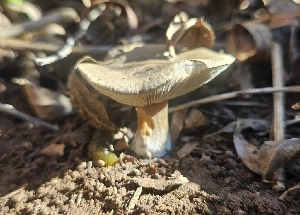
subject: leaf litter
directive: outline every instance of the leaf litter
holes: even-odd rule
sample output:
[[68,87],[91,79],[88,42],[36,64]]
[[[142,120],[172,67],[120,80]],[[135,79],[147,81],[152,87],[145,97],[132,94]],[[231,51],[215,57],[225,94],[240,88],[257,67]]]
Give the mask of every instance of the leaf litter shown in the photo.
[[[97,19],[89,30],[103,39],[98,45],[99,60],[103,60],[107,54],[102,54],[113,47],[105,47],[106,43],[117,47],[119,41],[123,43],[132,42],[133,38],[139,42],[159,42],[159,46],[151,45],[131,56],[131,51],[124,51],[129,44],[117,49],[117,56],[108,56],[110,62],[121,64],[127,61],[144,60],[150,58],[165,58],[162,52],[171,50],[164,47],[165,33],[175,15],[187,18],[173,31],[178,38],[173,39],[176,54],[186,49],[192,49],[197,47],[198,32],[215,31],[216,39],[213,49],[217,51],[226,48],[226,41],[223,37],[235,31],[229,26],[244,25],[254,19],[253,28],[258,23],[271,30],[287,50],[292,49],[290,60],[286,59],[286,66],[292,61],[292,73],[286,73],[284,80],[289,87],[273,88],[261,83],[268,83],[263,73],[271,73],[270,69],[263,69],[259,56],[253,61],[238,62],[242,66],[249,64],[247,86],[252,87],[260,86],[268,89],[248,89],[243,86],[237,87],[232,80],[223,76],[208,84],[209,91],[204,95],[209,99],[180,107],[184,110],[192,106],[201,112],[208,121],[205,126],[198,126],[196,117],[183,114],[174,120],[174,130],[173,135],[174,145],[169,158],[164,159],[138,160],[121,152],[118,163],[110,167],[98,166],[92,163],[87,151],[90,134],[94,129],[90,126],[82,127],[87,122],[97,127],[104,125],[117,133],[120,128],[125,126],[134,131],[136,125],[128,107],[110,102],[101,95],[92,92],[93,103],[95,115],[100,110],[99,118],[89,117],[82,119],[80,115],[65,116],[45,114],[46,118],[60,127],[59,131],[50,131],[21,120],[12,120],[9,115],[0,114],[0,162],[1,194],[0,205],[1,213],[20,213],[24,214],[57,213],[73,214],[79,212],[85,214],[170,214],[174,213],[221,214],[298,214],[300,210],[298,194],[297,161],[299,153],[299,131],[297,122],[289,124],[297,115],[291,107],[298,102],[296,85],[298,57],[297,52],[297,13],[281,14],[292,9],[297,10],[298,4],[286,7],[286,1],[249,1],[248,5],[239,1],[223,1],[175,2],[166,1],[150,2],[135,0],[128,3],[124,1],[105,2],[108,11]],[[268,136],[272,131],[269,117],[272,112],[270,96],[251,94],[251,91],[272,93],[281,91],[288,92],[286,101],[286,140],[272,141]],[[0,102],[13,105],[15,108],[31,115],[37,115],[32,106],[39,105],[38,100],[30,106],[22,88],[14,85],[0,70]],[[42,47],[33,39],[40,38],[53,48],[52,39],[37,32],[31,38],[26,29],[13,42],[19,42],[23,47],[13,45],[11,40],[3,39],[2,47],[8,47],[20,55],[34,56],[37,51],[48,50],[34,47]],[[273,191],[269,183],[263,183],[267,180],[274,182],[273,172],[282,167],[289,170],[288,177],[284,178],[288,190],[282,195]],[[97,42],[85,37],[76,43],[84,54],[89,54],[98,46],[88,44]],[[200,98],[200,90],[174,100],[174,106]],[[66,72],[63,67],[53,65],[51,73],[56,73],[61,80],[55,85],[65,84]],[[20,12],[13,9],[4,8],[3,12],[13,24],[23,16],[15,16]],[[93,91],[78,81],[73,83],[77,94],[81,90]],[[253,33],[254,42],[250,47],[259,52],[260,47],[255,39],[265,33]],[[85,104],[90,101],[83,96],[77,103],[82,111],[87,111]],[[285,34],[289,32],[291,25],[293,30],[291,40],[292,47],[286,43]],[[75,11],[91,11],[98,2],[89,9],[78,3]],[[234,106],[227,105],[225,109],[219,101],[230,98]],[[69,34],[68,22],[57,23]],[[103,137],[103,144],[108,148],[114,144]],[[188,178],[181,183],[173,180],[180,176]],[[197,17],[192,25],[187,25],[189,17]],[[43,10],[49,6],[42,2],[36,4]],[[8,61],[2,60],[1,68],[7,69]],[[177,154],[184,145],[187,149],[177,158]],[[210,95],[228,93],[231,94],[215,98]],[[8,56],[0,59],[13,59],[14,55],[4,52]],[[135,11],[139,21],[139,26],[134,22]],[[114,16],[105,24],[105,16]],[[112,40],[105,40],[108,34],[113,35]],[[202,16],[211,26],[207,28]],[[191,128],[183,129],[186,122]],[[60,7],[62,2],[52,2]],[[70,96],[69,91],[63,91],[65,95]],[[60,62],[69,62],[68,57]],[[97,31],[97,24],[103,32]],[[232,123],[232,116],[238,118]],[[120,17],[119,5],[123,14]],[[42,77],[43,71],[37,68]],[[229,70],[227,73],[238,76]],[[62,35],[56,40],[61,42]],[[265,20],[271,20],[270,26]],[[263,109],[259,104],[266,104]],[[269,61],[267,55],[264,63]],[[124,136],[114,142],[123,140]],[[240,48],[246,48],[240,43]],[[248,32],[252,32],[247,25]],[[186,14],[181,13],[183,8]],[[258,175],[262,175],[263,181]]]

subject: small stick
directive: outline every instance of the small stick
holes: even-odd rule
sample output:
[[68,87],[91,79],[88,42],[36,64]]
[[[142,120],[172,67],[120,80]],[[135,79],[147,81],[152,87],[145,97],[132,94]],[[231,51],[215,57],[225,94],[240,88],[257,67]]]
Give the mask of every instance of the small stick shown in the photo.
[[50,124],[42,120],[31,116],[21,112],[15,109],[12,105],[6,104],[1,104],[0,102],[0,111],[4,112],[19,118],[29,122],[33,124],[42,126],[48,128],[52,130],[57,131],[59,130],[59,127],[56,125]]
[[[96,7],[91,10],[87,16],[87,17],[83,18],[79,24],[79,30],[74,34],[76,35],[67,38],[66,43],[58,52],[52,55],[45,57],[40,58],[36,58],[35,61],[38,65],[43,66],[49,64],[51,64],[68,56],[72,51],[75,46],[76,41],[80,40],[86,33],[86,32],[90,25],[95,19],[101,15],[103,11],[98,7]],[[124,9],[128,12],[132,8],[128,7]],[[132,22],[136,21],[136,25],[137,25],[137,19],[135,20],[131,20],[131,23]],[[129,15],[127,19],[130,19]],[[135,15],[132,10],[133,15]]]
[[265,94],[277,92],[286,92],[284,93],[300,92],[300,86],[293,86],[291,87],[285,87],[275,88],[271,87],[261,88],[252,89],[239,91],[235,91],[218,95],[208,97],[190,102],[184,104],[169,108],[169,113],[172,113],[176,111],[186,109],[197,105],[204,104],[221,101],[224,100],[234,98],[251,94]]
[[129,203],[128,208],[130,210],[134,209],[136,202],[139,198],[142,192],[142,188],[141,186],[137,188],[132,198]]
[[62,8],[57,10],[56,10],[43,17],[39,20],[35,21],[31,21],[20,24],[13,25],[12,27],[7,28],[0,31],[0,37],[3,38],[15,37],[27,31],[42,28],[49,24],[53,23],[66,22],[66,21],[70,22],[74,21],[79,18],[75,10],[70,8]]
[[25,189],[28,185],[28,183],[23,184],[22,186],[15,190],[2,197],[0,197],[0,199],[7,199],[17,194]]
[[[61,45],[56,45],[52,43],[41,42],[37,42],[31,43],[21,40],[17,39],[2,39],[1,37],[0,44],[0,48],[3,49],[7,49],[22,52],[26,51],[39,52],[52,53],[56,53],[60,48],[61,50]],[[74,55],[78,54],[83,55],[91,55],[95,54],[96,55],[108,53],[106,52],[114,47],[115,46],[82,46],[80,47],[74,47],[74,48],[70,54],[70,55]]]
[[[274,111],[273,115],[272,134],[274,141],[283,141],[285,138],[285,122],[284,124],[285,117],[285,113],[284,102],[285,100],[283,92],[277,92],[273,94],[273,105]],[[274,88],[279,88],[284,87],[284,74],[283,61],[283,54],[282,45],[274,41],[272,43],[272,48],[271,52],[272,58],[272,78]],[[285,189],[285,185],[284,181],[285,179],[284,172],[284,168],[280,168],[274,172],[273,180],[276,180],[276,184],[272,188],[278,191]]]
[[[273,123],[273,137],[274,141],[280,141],[284,140],[285,127],[284,124],[284,115],[285,111],[284,104],[284,94],[281,92],[275,92],[277,93],[273,93],[273,104],[274,108]],[[284,87],[283,79],[283,72],[284,72],[282,59],[283,55],[283,53],[281,45],[275,42],[273,42],[272,47],[272,65],[273,83],[273,87],[276,88],[280,88]]]

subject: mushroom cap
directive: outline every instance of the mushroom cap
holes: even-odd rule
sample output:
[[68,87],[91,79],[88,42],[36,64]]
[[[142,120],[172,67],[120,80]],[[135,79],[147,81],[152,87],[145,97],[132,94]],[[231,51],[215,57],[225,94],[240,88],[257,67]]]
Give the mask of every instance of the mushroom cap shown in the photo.
[[116,65],[112,64],[108,65],[99,64],[94,62],[83,62],[79,63],[77,70],[97,91],[123,104],[134,106],[144,106],[178,97],[194,90],[208,82],[214,78],[228,67],[236,59],[232,56],[227,54],[221,54],[205,48],[197,48],[183,53],[170,60],[150,60],[120,64]]

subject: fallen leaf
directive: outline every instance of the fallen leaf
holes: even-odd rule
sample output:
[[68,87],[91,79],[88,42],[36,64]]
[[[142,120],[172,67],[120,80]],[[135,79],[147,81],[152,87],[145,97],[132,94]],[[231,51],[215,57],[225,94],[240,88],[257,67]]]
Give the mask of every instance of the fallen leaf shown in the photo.
[[57,118],[68,115],[73,113],[73,107],[71,103],[69,98],[64,95],[39,86],[35,84],[31,83],[27,81],[23,86],[24,90],[29,102],[32,106],[36,114],[39,118],[47,120],[51,120]]
[[236,151],[238,155],[238,156],[242,161],[248,168],[256,173],[260,173],[260,166],[258,154],[259,149],[255,146],[247,142],[243,135],[242,134],[242,130],[248,127],[251,127],[251,125],[248,125],[238,120],[237,121],[236,128],[234,133],[233,136],[233,140]]
[[269,28],[263,24],[258,24],[249,22],[247,23],[238,24],[234,25],[227,39],[226,48],[227,52],[234,55],[240,62],[249,61],[261,61],[270,59],[271,35]]
[[[90,92],[87,88],[79,79],[74,72],[70,75],[69,79],[68,86],[70,90],[70,97],[73,104],[78,108],[81,115],[88,122],[94,126],[98,128],[104,128],[115,131],[118,129],[116,125],[110,121],[105,107],[102,103],[92,96]],[[85,61],[88,58],[84,58]],[[80,60],[79,63],[81,62]]]
[[205,47],[210,48],[213,44],[214,36],[214,32],[212,27],[206,22],[205,22],[203,18],[198,19],[194,18],[189,19],[188,15],[184,12],[181,12],[175,16],[173,20],[170,24],[168,29],[166,33],[167,43],[167,49],[170,51],[171,56],[175,56],[175,53],[171,53],[173,51],[169,48],[177,44],[188,48],[188,49],[200,47]]
[[255,172],[260,174],[261,173],[258,153],[259,149],[255,146],[249,143],[245,138],[242,133],[243,130],[249,128],[253,129],[255,131],[265,131],[270,129],[270,121],[258,119],[238,119],[237,121],[229,124],[226,130],[227,131],[231,131],[234,126],[235,126],[233,137],[233,140],[236,151],[238,155],[241,159],[244,164],[251,170]]
[[136,29],[138,26],[138,21],[137,17],[135,13],[126,0],[94,0],[93,3],[92,7],[99,4],[104,3],[110,3],[117,4],[123,7],[126,12],[127,17],[128,21],[128,24],[131,29]]
[[259,158],[260,165],[260,169],[264,182],[266,178],[271,177],[273,172],[277,170],[279,168],[283,166],[293,158],[300,150],[300,138],[293,138],[288,140],[280,141],[265,141],[263,145],[262,145],[258,154]]

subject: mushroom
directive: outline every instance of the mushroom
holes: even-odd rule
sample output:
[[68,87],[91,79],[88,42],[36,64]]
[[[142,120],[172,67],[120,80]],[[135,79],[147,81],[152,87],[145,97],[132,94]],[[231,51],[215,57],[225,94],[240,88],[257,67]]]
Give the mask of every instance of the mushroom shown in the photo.
[[199,48],[193,50],[187,51],[169,60],[149,60],[137,62],[128,62],[120,65],[112,64],[108,65],[98,64],[94,62],[83,62],[78,65],[77,70],[96,90],[120,103],[136,107],[138,122],[137,130],[130,148],[134,155],[138,157],[165,157],[171,149],[171,141],[169,133],[168,118],[168,100],[178,97],[196,89],[214,78],[228,67],[235,59],[232,55],[218,53],[205,48]]

